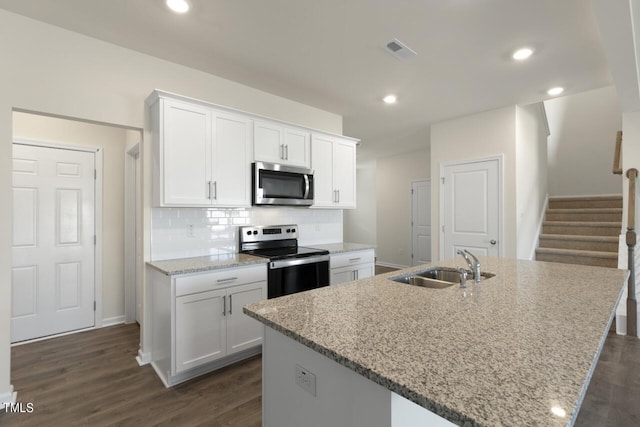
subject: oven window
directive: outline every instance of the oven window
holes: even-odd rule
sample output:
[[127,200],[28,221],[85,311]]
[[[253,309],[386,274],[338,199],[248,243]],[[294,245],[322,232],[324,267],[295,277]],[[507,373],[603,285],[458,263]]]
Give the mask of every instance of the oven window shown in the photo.
[[304,197],[305,187],[305,182],[303,174],[292,173],[277,171],[260,170],[259,185],[263,190],[263,198],[277,198],[300,199]]
[[321,287],[329,286],[329,261],[314,263],[275,269],[269,269],[268,276],[268,298],[274,298]]

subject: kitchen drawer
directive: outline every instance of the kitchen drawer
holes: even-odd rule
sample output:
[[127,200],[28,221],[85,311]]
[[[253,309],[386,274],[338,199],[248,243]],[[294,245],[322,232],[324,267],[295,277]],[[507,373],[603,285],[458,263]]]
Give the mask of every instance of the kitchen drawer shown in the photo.
[[335,255],[331,255],[330,260],[330,269],[338,268],[366,263],[374,263],[375,256],[373,248],[372,249],[364,250],[349,252],[343,254]]
[[263,281],[267,281],[267,268],[265,263],[257,266],[231,268],[187,276],[179,276],[175,278],[176,292],[176,296],[180,296],[238,285]]

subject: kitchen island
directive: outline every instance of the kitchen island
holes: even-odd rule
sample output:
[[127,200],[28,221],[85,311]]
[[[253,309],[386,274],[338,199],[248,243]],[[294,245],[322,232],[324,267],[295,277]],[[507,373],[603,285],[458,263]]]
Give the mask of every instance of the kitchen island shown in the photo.
[[[506,425],[573,425],[608,331],[628,271],[595,267],[481,257],[482,269],[496,276],[462,290],[457,285],[442,289],[430,289],[394,282],[389,277],[423,268],[417,267],[344,284],[265,301],[245,307],[245,313],[267,325],[263,352],[263,426],[309,426],[332,425],[350,426],[469,425],[487,426]],[[462,259],[437,262],[438,266],[464,266]]]

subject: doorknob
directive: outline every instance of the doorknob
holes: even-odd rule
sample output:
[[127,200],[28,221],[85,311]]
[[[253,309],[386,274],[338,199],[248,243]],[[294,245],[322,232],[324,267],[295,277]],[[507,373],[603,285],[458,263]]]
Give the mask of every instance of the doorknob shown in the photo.
[[490,240],[490,244],[492,245],[496,245],[497,241],[495,240]]

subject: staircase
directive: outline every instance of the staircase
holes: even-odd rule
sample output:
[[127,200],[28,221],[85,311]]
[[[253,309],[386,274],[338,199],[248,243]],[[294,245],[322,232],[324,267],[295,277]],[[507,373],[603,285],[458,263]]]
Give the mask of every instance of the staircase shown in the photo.
[[585,197],[553,197],[549,199],[549,204],[543,224],[542,233],[539,238],[539,246],[536,250],[536,260],[617,268],[618,264],[618,237],[621,232],[622,208],[622,196],[587,196]]

